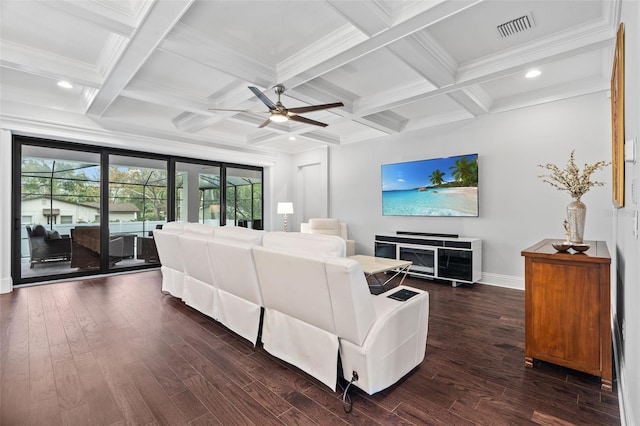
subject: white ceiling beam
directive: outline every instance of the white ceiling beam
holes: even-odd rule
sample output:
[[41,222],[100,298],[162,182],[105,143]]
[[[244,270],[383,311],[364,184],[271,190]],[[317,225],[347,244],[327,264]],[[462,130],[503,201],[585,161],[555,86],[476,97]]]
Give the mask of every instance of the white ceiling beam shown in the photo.
[[102,116],[109,107],[147,60],[154,50],[166,36],[192,4],[194,0],[176,0],[167,2],[157,2],[151,10],[137,31],[117,64],[112,70],[88,109],[86,113],[96,116]]
[[404,38],[388,46],[388,49],[415,71],[437,87],[443,87],[454,83],[458,65],[452,56],[447,53],[437,41],[424,31],[421,31]]
[[477,85],[475,86],[465,87],[460,90],[449,93],[449,96],[453,98],[457,103],[474,116],[478,116],[488,114],[492,105],[493,100],[487,92]]
[[390,111],[386,111],[373,114],[367,116],[354,118],[354,121],[388,134],[400,133],[404,128],[408,120],[401,116]]
[[465,120],[474,119],[473,115],[467,111],[463,110],[453,112],[433,115],[423,116],[409,120],[404,129],[405,132],[426,128],[448,124],[461,122]]
[[406,84],[383,91],[379,91],[373,95],[360,98],[354,107],[354,115],[362,116],[369,115],[389,109],[392,106],[398,106],[406,104],[405,99],[418,98],[432,93],[437,89],[431,84],[424,80],[417,80]]

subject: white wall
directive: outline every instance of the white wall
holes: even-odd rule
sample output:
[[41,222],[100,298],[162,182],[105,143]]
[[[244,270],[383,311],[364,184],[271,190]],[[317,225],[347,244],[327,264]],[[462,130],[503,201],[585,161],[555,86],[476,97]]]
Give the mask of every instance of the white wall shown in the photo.
[[295,156],[293,160],[294,164],[294,177],[295,192],[293,200],[295,208],[294,225],[291,229],[297,231],[300,229],[300,223],[305,222],[312,217],[327,217],[329,210],[329,181],[328,177],[329,169],[329,156],[328,147],[321,147],[323,148],[302,153]]
[[[294,191],[294,175],[292,171],[294,169],[291,155],[285,154],[279,154],[274,166],[265,169],[265,187],[268,192],[264,192],[265,214],[270,211],[270,218],[265,217],[264,229],[270,231],[283,231],[283,216],[277,214],[277,202],[289,202],[293,201]],[[295,219],[295,215],[288,217],[288,229],[296,229],[291,225]]]
[[12,281],[10,273],[11,267],[11,253],[12,241],[11,234],[14,223],[14,219],[11,210],[11,172],[12,168],[11,163],[11,134],[8,130],[0,129],[0,233],[0,294],[11,291],[12,287]]
[[[620,396],[620,402],[627,425],[640,425],[640,366],[638,362],[640,358],[640,310],[637,305],[640,300],[640,240],[634,237],[632,232],[634,214],[638,215],[638,182],[640,182],[640,166],[636,159],[636,163],[625,163],[625,207],[616,211],[615,235],[617,258],[617,278],[614,282],[617,295],[617,302],[613,312],[615,321],[616,345],[617,357],[620,362],[620,372],[618,385]],[[640,6],[638,2],[624,1],[622,5],[621,22],[625,23],[625,137],[627,141],[635,139],[637,149],[640,136],[640,35]],[[632,196],[632,183],[635,179],[636,196]],[[624,321],[624,338],[621,330]]]
[[[606,92],[489,116],[443,128],[416,132],[330,148],[330,215],[348,223],[350,238],[356,239],[356,253],[373,254],[374,234],[407,231],[451,233],[483,239],[483,281],[523,289],[524,264],[520,251],[544,238],[564,239],[565,206],[572,200],[566,192],[556,190],[537,177],[544,171],[536,165],[550,162],[563,166],[567,163],[571,150],[576,149],[577,164],[611,159],[610,138],[610,107]],[[400,217],[381,216],[381,164],[449,156],[478,152],[480,213],[478,218]],[[585,240],[606,240],[611,248],[612,237],[611,170],[607,169],[594,175],[597,179],[609,183],[604,187],[596,187],[582,198],[588,207]]]

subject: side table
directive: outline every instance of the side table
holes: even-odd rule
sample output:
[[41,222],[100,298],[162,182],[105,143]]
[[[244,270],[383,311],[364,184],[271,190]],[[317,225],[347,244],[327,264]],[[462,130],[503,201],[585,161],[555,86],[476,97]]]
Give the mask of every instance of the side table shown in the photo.
[[525,365],[533,368],[533,359],[538,359],[580,371],[600,377],[602,390],[612,391],[612,348],[610,308],[610,257],[605,241],[585,241],[591,246],[584,254],[572,251],[557,252],[551,243],[559,240],[546,239],[520,252],[525,259]]

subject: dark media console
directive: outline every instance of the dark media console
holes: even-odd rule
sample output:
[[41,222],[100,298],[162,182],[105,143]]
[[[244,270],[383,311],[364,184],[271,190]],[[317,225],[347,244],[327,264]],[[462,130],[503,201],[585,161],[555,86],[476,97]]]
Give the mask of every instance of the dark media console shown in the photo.
[[482,243],[481,239],[459,237],[453,234],[441,234],[398,231],[396,234],[383,234],[375,236],[375,256],[394,259],[412,261],[412,265],[409,271],[410,274],[421,277],[447,280],[451,281],[454,287],[464,283],[475,283],[481,279],[481,267]]

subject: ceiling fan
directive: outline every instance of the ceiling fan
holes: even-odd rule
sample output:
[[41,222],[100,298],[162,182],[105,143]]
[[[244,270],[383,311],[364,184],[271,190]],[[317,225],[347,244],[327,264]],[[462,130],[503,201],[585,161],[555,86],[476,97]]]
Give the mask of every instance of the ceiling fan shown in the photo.
[[257,113],[269,113],[270,117],[258,127],[261,128],[266,126],[273,122],[284,122],[289,120],[323,127],[327,127],[327,124],[300,116],[298,114],[345,106],[342,102],[333,103],[292,108],[287,108],[281,103],[280,96],[284,93],[285,89],[284,85],[278,85],[274,86],[274,90],[278,97],[277,103],[274,103],[267,97],[256,87],[250,86],[248,87],[253,93],[257,97],[266,105],[269,111],[238,110],[211,108],[209,110],[226,111],[248,112]]

